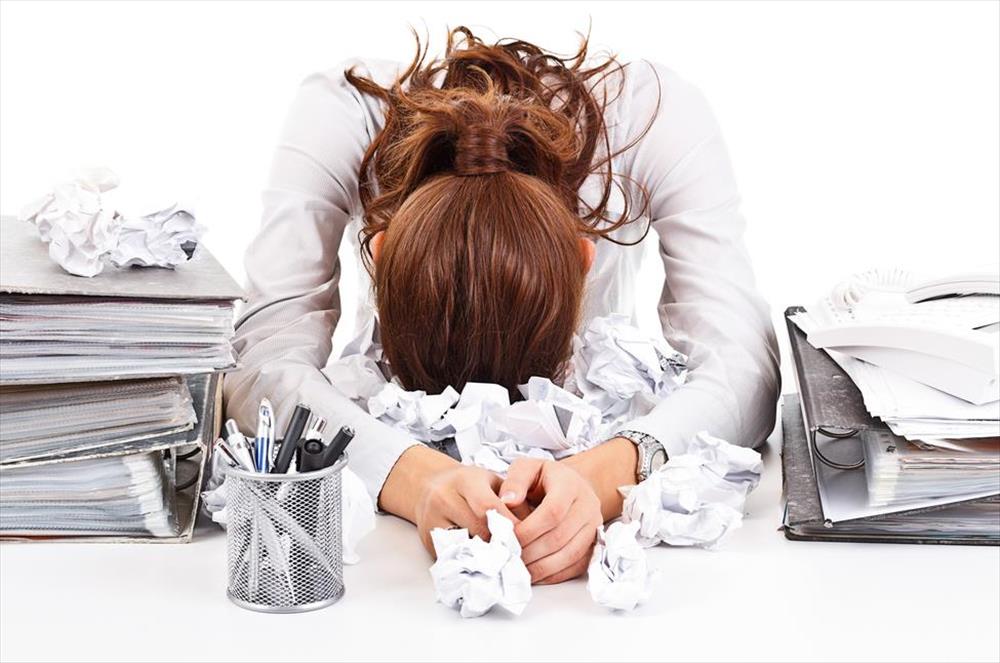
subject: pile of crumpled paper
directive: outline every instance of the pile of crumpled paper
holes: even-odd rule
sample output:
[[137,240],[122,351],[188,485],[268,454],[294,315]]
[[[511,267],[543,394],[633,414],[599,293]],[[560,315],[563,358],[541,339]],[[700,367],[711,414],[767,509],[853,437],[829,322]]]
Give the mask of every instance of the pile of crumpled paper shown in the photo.
[[644,334],[621,315],[595,318],[574,344],[573,371],[562,387],[547,378],[533,377],[519,388],[525,400],[511,403],[507,390],[497,384],[467,383],[461,393],[450,387],[438,394],[404,390],[396,381],[387,380],[375,319],[346,349],[343,357],[323,370],[334,386],[381,421],[402,429],[420,441],[435,442],[454,437],[463,461],[503,474],[516,457],[560,459],[591,447],[613,435],[626,422],[645,413],[685,381],[687,359],[662,338]]
[[145,215],[131,215],[118,212],[101,196],[119,185],[118,177],[106,167],[81,170],[73,179],[56,184],[51,191],[23,208],[19,218],[35,223],[41,241],[47,243],[50,257],[68,273],[85,277],[97,276],[108,263],[118,267],[135,266],[172,268],[191,258],[204,231],[189,209],[175,204]]
[[[627,422],[646,413],[686,381],[688,359],[659,336],[647,336],[619,314],[593,319],[580,338],[575,339],[571,373],[561,387],[547,378],[533,377],[519,389],[525,399],[511,404],[507,390],[496,384],[468,383],[461,392],[449,387],[439,394],[407,390],[384,376],[392,374],[383,357],[374,318],[340,358],[323,370],[333,385],[372,415],[424,442],[437,442],[454,436],[462,461],[503,475],[517,457],[560,459],[596,445],[614,435]],[[626,499],[621,521],[600,529],[588,572],[590,593],[598,604],[614,609],[631,610],[650,595],[656,573],[648,569],[644,548],[660,544],[713,548],[742,523],[745,496],[757,485],[761,469],[760,455],[702,432],[687,440],[683,450],[640,485],[622,489]],[[531,592],[502,576],[521,578],[530,591],[530,582],[499,563],[500,553],[462,530],[434,534],[435,546],[448,544],[448,558],[462,563],[435,564],[431,571],[440,601],[460,610],[463,616],[480,616],[495,604],[519,615]],[[503,517],[496,514],[489,525],[492,530]],[[504,550],[513,548],[505,537]]]

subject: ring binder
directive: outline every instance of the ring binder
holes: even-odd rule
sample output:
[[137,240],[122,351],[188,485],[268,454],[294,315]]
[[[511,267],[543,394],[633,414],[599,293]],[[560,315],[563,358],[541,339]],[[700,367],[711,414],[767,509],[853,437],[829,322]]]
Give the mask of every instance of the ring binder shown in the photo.
[[794,373],[810,448],[814,457],[830,467],[842,470],[855,470],[863,468],[865,463],[863,456],[858,461],[844,462],[833,459],[821,450],[817,438],[817,433],[836,440],[852,438],[863,430],[888,430],[888,428],[871,417],[864,408],[862,395],[852,380],[836,362],[825,353],[809,344],[804,333],[791,321],[791,316],[804,311],[803,307],[791,307],[784,311],[795,368]]

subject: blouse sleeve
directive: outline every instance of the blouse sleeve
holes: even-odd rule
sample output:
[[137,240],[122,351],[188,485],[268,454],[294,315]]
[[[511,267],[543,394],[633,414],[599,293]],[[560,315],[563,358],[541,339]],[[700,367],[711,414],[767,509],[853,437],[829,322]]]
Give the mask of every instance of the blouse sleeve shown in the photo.
[[285,122],[262,197],[262,224],[244,259],[248,282],[248,303],[238,323],[234,345],[239,355],[239,367],[224,378],[224,394],[227,414],[246,432],[255,432],[257,408],[262,397],[272,400],[280,433],[297,403],[302,402],[327,420],[327,437],[345,424],[354,428],[356,437],[349,450],[351,467],[363,480],[376,503],[384,481],[402,452],[418,442],[374,418],[335,389],[322,372],[332,350],[332,335],[340,315],[338,249],[349,221],[359,208],[357,174],[363,154],[370,141],[362,101],[342,73],[350,64],[308,77],[300,87]]
[[630,176],[645,187],[649,197],[652,230],[656,233],[666,276],[658,309],[665,337],[671,345],[689,356],[689,379],[648,414],[623,426],[621,430],[636,430],[656,437],[670,451],[678,452],[684,440],[701,429],[740,446],[758,446],[773,429],[780,383],[778,348],[767,303],[756,288],[754,275],[743,237],[746,224],[739,210],[740,200],[727,151],[718,126],[702,93],[666,68],[639,62],[630,66],[640,69],[629,92],[633,134],[650,125],[647,135],[626,155]]

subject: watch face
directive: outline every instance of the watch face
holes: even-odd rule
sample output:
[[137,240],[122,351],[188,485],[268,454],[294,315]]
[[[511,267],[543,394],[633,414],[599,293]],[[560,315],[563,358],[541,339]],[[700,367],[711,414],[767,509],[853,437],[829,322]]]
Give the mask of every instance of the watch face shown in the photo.
[[651,458],[650,467],[651,472],[654,472],[664,465],[667,459],[667,456],[663,448],[658,448],[653,453]]

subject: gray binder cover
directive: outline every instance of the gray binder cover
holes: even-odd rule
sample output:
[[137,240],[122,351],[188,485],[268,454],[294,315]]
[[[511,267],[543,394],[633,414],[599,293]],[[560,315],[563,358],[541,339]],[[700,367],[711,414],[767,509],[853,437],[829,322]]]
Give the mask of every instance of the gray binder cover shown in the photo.
[[33,224],[10,216],[0,218],[0,293],[9,294],[118,297],[141,299],[224,300],[242,299],[244,295],[241,288],[204,246],[199,246],[191,260],[173,269],[126,267],[120,269],[109,265],[99,274],[91,278],[80,277],[67,273],[48,256],[48,246],[41,241]]

